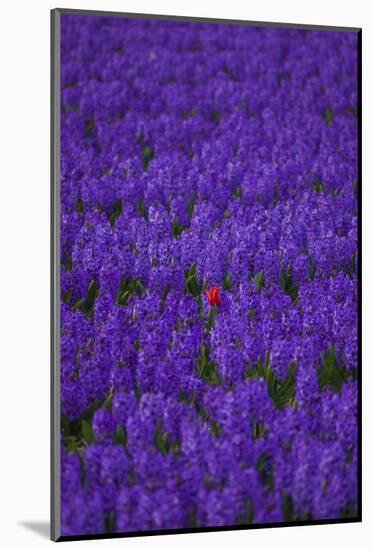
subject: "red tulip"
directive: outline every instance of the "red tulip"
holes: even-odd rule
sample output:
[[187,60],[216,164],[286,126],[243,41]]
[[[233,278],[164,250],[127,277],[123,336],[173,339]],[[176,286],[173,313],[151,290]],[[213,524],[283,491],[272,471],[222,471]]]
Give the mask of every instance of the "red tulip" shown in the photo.
[[207,298],[210,305],[219,305],[221,304],[221,300],[218,288],[216,287],[211,287],[203,292],[205,293],[205,294]]

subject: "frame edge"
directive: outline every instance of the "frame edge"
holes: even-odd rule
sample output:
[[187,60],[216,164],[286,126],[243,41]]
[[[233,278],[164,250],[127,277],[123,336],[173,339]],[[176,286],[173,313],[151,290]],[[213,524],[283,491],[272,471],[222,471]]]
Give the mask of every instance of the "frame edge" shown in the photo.
[[51,411],[50,425],[51,429],[50,437],[51,441],[51,476],[50,497],[51,501],[50,516],[50,539],[57,542],[60,537],[60,438],[59,434],[60,418],[60,409],[59,352],[60,347],[59,340],[59,288],[60,284],[59,265],[59,245],[60,219],[59,212],[60,130],[60,10],[55,9],[50,12],[51,19],[50,23],[51,35],[51,57],[50,124],[51,186],[50,191],[51,241],[50,245],[51,265],[50,281],[51,297]]

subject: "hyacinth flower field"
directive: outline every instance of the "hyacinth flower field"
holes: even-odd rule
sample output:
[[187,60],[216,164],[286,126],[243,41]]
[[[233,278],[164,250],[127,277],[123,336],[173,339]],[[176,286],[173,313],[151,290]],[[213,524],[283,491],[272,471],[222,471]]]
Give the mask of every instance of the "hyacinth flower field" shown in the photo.
[[357,33],[83,15],[61,15],[61,343],[61,534],[65,536],[269,524],[357,517],[358,350],[357,137]]

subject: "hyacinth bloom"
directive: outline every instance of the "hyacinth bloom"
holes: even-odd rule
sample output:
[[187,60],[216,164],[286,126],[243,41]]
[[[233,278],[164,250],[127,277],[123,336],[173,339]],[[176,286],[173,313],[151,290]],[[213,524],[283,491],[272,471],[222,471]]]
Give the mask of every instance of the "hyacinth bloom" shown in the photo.
[[215,305],[219,306],[221,304],[221,300],[219,290],[217,287],[209,287],[211,288],[205,290],[204,293],[206,296],[209,304],[211,305]]
[[61,399],[61,535],[78,535],[349,518],[357,516],[357,375],[358,346],[357,323],[357,100],[357,36],[353,33],[64,14],[61,23]]

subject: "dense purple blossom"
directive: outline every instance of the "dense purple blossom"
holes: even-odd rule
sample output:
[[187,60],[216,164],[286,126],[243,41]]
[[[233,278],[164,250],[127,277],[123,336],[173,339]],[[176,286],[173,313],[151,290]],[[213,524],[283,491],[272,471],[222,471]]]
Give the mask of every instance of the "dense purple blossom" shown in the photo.
[[[175,22],[89,16],[62,15],[61,40],[61,408],[62,418],[61,509],[62,535],[74,535],[353,517],[357,514],[357,120],[357,37],[355,33],[265,28],[219,24]],[[216,287],[220,302],[204,294]]]

